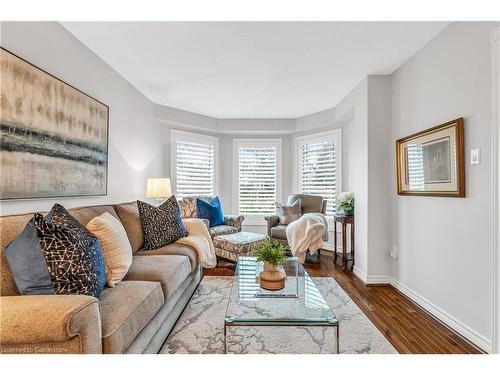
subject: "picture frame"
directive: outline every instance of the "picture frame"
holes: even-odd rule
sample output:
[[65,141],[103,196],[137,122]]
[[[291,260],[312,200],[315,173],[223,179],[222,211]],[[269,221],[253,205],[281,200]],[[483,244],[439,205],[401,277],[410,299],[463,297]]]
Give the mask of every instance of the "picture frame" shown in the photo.
[[465,197],[465,169],[464,146],[464,121],[462,117],[402,138],[396,141],[397,190],[399,195],[450,197],[456,197],[461,198]]
[[2,179],[0,186],[0,200],[38,199],[62,197],[106,196],[108,185],[109,107],[105,104],[0,46],[1,69],[0,148]]

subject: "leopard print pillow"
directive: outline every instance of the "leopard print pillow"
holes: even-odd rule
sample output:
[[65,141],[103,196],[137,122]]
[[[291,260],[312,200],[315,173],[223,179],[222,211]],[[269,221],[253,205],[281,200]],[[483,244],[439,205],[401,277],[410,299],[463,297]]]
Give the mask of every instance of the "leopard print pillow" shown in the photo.
[[137,200],[137,204],[144,235],[144,250],[150,250],[162,247],[174,242],[187,234],[181,219],[180,210],[176,200],[175,196],[172,196],[157,208],[147,203]]

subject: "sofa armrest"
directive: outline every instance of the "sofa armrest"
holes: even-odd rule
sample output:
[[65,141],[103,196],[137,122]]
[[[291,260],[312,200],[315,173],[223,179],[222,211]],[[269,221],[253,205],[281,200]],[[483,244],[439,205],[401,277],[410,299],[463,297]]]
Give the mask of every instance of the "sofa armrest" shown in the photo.
[[239,233],[241,231],[242,223],[245,217],[242,215],[224,215],[224,219],[225,225],[231,226],[237,228]]
[[275,215],[271,215],[273,216],[265,216],[264,219],[266,220],[267,224],[267,234],[270,238],[271,236],[271,228],[275,226],[279,223],[279,216]]
[[[84,295],[25,295],[21,296],[0,296],[0,344],[4,351],[21,352],[33,344],[37,345],[43,351],[45,343],[47,348],[57,348],[59,352],[66,352],[64,343],[76,337],[80,341],[78,347],[79,353],[102,353],[101,321],[98,302],[96,298]],[[72,353],[75,349],[68,349]]]

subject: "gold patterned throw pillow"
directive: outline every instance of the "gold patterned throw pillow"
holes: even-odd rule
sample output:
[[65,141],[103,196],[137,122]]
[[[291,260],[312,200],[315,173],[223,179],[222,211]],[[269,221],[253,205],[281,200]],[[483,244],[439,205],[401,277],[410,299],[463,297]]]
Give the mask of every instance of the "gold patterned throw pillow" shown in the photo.
[[174,195],[172,196],[158,207],[153,206],[147,203],[141,201],[137,201],[138,208],[144,235],[144,249],[149,250],[162,247],[174,242],[187,234],[181,219],[180,210]]

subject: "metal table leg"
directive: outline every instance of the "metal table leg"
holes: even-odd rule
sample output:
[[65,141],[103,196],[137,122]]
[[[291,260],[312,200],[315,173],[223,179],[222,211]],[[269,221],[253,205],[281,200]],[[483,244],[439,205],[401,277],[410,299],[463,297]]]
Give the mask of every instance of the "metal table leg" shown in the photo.
[[225,322],[224,325],[224,354],[227,354],[227,326]]
[[338,324],[336,327],[336,333],[337,333],[336,337],[337,343],[336,341],[337,350],[337,354],[340,354],[340,341],[339,328],[340,328]]

